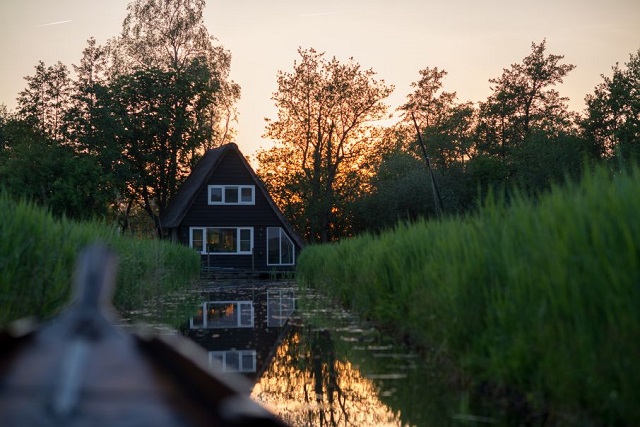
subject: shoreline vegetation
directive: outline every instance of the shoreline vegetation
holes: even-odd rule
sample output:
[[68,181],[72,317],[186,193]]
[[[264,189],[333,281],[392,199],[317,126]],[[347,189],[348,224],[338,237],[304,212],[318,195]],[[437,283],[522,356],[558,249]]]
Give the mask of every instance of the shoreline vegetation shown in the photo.
[[12,321],[25,317],[34,317],[39,321],[48,319],[61,310],[69,301],[73,273],[77,256],[81,248],[96,241],[101,241],[114,250],[119,257],[116,287],[113,298],[113,304],[116,310],[121,313],[137,310],[154,301],[162,301],[164,296],[187,288],[198,279],[200,271],[200,260],[198,254],[188,248],[155,239],[134,238],[122,235],[115,228],[96,222],[79,222],[63,218],[56,218],[48,210],[25,201],[16,201],[0,190],[0,326],[5,326]]
[[300,285],[320,289],[365,319],[374,320],[437,357],[450,361],[477,386],[508,390],[524,397],[531,412],[545,415],[548,425],[640,425],[640,369],[636,360],[640,352],[640,167],[621,173],[612,173],[600,167],[578,182],[555,188],[535,201],[517,195],[507,203],[494,196],[474,215],[396,225],[394,229],[376,235],[366,234],[333,244],[306,247],[300,257],[296,276]]

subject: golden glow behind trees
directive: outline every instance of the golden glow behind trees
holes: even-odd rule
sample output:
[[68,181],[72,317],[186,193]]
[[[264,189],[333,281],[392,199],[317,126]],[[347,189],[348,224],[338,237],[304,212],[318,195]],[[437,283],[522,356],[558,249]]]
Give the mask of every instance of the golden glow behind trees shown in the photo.
[[388,107],[382,102],[392,91],[393,86],[387,86],[383,80],[374,80],[374,70],[363,70],[352,58],[346,63],[339,62],[335,57],[329,60],[313,49],[299,49],[300,61],[295,61],[293,72],[278,72],[278,91],[271,96],[278,108],[278,117],[276,121],[267,120],[265,136],[276,141],[276,146],[270,150],[263,150],[258,153],[259,172],[277,201],[286,202],[285,212],[311,241],[327,241],[333,239],[336,216],[340,214],[340,202],[358,190],[361,175],[366,170],[366,157],[376,150],[375,139],[368,136],[368,124],[385,116]]

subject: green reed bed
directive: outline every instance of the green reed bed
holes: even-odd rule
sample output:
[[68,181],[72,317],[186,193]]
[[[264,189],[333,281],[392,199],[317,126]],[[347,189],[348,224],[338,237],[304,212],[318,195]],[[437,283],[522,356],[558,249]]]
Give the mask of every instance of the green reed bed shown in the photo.
[[489,202],[477,215],[405,225],[378,236],[363,236],[328,246],[307,247],[299,260],[298,273],[301,282],[327,291],[367,318],[375,319],[412,337],[416,342],[452,358],[475,379],[523,393],[533,408],[547,408],[560,424],[640,425],[640,374],[640,264],[640,168],[613,176],[602,169],[585,178],[582,183],[554,189],[550,194],[534,202],[519,197],[509,203]]
[[0,326],[24,316],[34,316],[40,319],[46,319],[60,310],[69,300],[73,272],[77,256],[82,247],[100,240],[115,250],[119,257],[117,281],[114,297],[114,305],[118,310],[126,311],[141,307],[150,300],[187,287],[199,274],[200,263],[198,255],[187,248],[152,239],[136,239],[122,236],[114,229],[96,222],[79,223],[65,219],[56,219],[46,210],[24,201],[16,202],[0,191]]

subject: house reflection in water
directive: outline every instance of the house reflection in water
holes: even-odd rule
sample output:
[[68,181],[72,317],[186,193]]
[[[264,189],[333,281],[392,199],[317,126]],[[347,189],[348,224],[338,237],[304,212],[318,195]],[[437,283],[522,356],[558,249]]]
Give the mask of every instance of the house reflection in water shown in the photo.
[[[210,365],[222,371],[240,372],[251,380],[250,396],[292,426],[327,426],[340,427],[357,426],[458,425],[453,418],[501,425],[502,409],[488,404],[485,396],[476,396],[451,385],[451,374],[436,362],[425,360],[409,348],[395,342],[393,336],[343,310],[321,295],[302,289],[294,293],[295,285],[287,286],[259,283],[253,286],[224,286],[207,290],[198,314],[190,319],[188,336],[209,350]],[[300,306],[296,307],[296,298],[300,298]]]
[[295,295],[294,288],[281,283],[277,285],[258,283],[239,285],[221,285],[210,288],[204,293],[204,300],[196,315],[190,319],[187,336],[209,351],[209,363],[212,368],[224,372],[240,372],[252,380],[256,379],[269,361],[287,320],[295,309]]

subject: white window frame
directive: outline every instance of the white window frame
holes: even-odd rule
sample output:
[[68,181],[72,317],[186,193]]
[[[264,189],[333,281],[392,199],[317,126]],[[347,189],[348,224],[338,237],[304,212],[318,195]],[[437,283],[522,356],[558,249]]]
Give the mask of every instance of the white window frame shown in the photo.
[[[222,226],[213,226],[211,227],[189,227],[189,246],[197,250],[200,254],[207,255],[250,255],[253,253],[254,245],[254,227]],[[210,230],[214,230],[217,229],[236,229],[236,237],[237,247],[235,252],[208,252],[207,244],[208,240],[207,235]],[[249,250],[242,250],[241,240],[242,230],[246,231],[248,230],[250,234],[249,243]],[[194,232],[202,232],[202,246],[198,247],[194,246]]]
[[[267,227],[266,234],[267,232],[266,241],[266,245],[267,265],[272,266],[291,266],[295,265],[296,257],[296,250],[295,245],[293,241],[287,234],[285,230],[281,227]],[[274,263],[270,262],[269,255],[269,229],[279,229],[278,243],[279,251],[279,263]],[[291,245],[292,249],[292,260],[290,263],[286,263],[282,262],[282,241],[283,237],[288,240]]]
[[[194,323],[194,317],[191,317],[190,322],[190,329],[214,329],[237,328],[253,328],[255,323],[255,309],[252,301],[205,301],[201,307],[202,319],[201,323]],[[217,324],[213,321],[209,322],[208,313],[208,304],[223,305],[233,304],[237,313],[236,325],[222,324]],[[250,312],[249,322],[243,321],[242,312],[244,306],[245,309],[248,305]]]
[[[230,349],[232,350],[209,351],[209,367],[212,369],[221,368],[223,372],[232,372],[249,373],[257,371],[256,356],[256,350],[240,350]],[[233,354],[237,354],[239,364],[238,369],[230,367],[227,362],[228,357]],[[251,356],[251,361],[250,366],[245,366],[244,361],[244,356]],[[220,363],[219,364],[215,362],[216,360]]]
[[291,288],[279,288],[275,289],[269,289],[267,293],[267,327],[280,327],[284,326],[295,310],[296,302],[295,291]]
[[[206,243],[206,229],[203,227],[191,227],[189,231],[189,247],[196,249],[199,253],[203,254]],[[199,240],[199,245],[194,247],[194,236],[195,232],[201,232],[201,236]]]
[[[209,185],[207,189],[207,197],[209,205],[255,205],[255,185]],[[238,192],[238,200],[235,202],[228,202],[226,199],[226,189],[236,188]],[[221,189],[222,197],[222,201],[213,201],[211,197],[212,191],[213,188]],[[242,191],[247,189],[251,189],[251,200],[247,201],[242,201]]]

